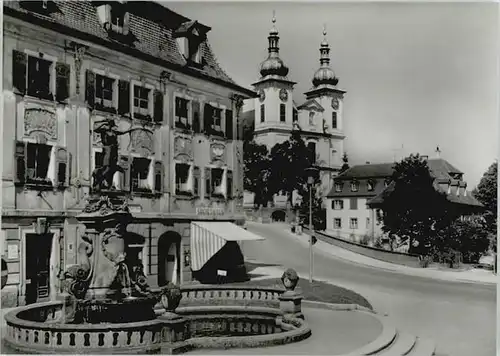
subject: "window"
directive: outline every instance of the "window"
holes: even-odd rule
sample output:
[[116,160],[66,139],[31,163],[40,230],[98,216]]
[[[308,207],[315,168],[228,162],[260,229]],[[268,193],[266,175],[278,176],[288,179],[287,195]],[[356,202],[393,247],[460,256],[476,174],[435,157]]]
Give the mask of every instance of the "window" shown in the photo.
[[338,192],[342,192],[342,184],[340,183],[335,183],[335,191]]
[[358,219],[356,218],[350,218],[350,228],[353,229],[357,229],[358,227]]
[[152,171],[153,167],[151,167],[151,160],[146,158],[134,157],[132,163],[132,190],[138,192],[151,192],[154,188],[155,178]]
[[260,109],[261,123],[265,122],[265,105],[263,104],[261,104]]
[[341,219],[342,218],[334,218],[334,228],[336,229],[340,229],[342,228]]
[[27,184],[39,186],[56,187],[61,188],[68,184],[69,169],[69,155],[65,148],[43,144],[29,143],[17,140],[15,154],[15,184]]
[[358,208],[358,203],[357,205],[358,201],[357,198],[350,198],[350,209],[353,210],[357,210]]
[[212,113],[213,122],[212,127],[215,131],[221,131],[222,123],[222,109],[217,108],[213,108]]
[[293,108],[293,122],[297,122],[298,120],[298,113],[297,109]]
[[144,87],[134,85],[133,107],[134,117],[135,118],[146,120],[151,120],[150,111],[150,99],[151,89]]
[[180,128],[187,129],[191,129],[191,127],[188,121],[188,108],[189,100],[183,98],[177,97],[175,99],[175,127]]
[[26,165],[27,169],[26,182],[34,184],[44,184],[51,185],[48,172],[52,147],[48,145],[42,144],[37,144],[27,143],[27,163]]
[[46,100],[54,100],[54,90],[56,94],[55,99],[61,102],[66,100],[69,96],[70,65],[60,62],[55,62],[46,58],[43,54],[35,55],[28,55],[23,52],[13,50],[13,87],[22,95],[27,94],[31,96]]
[[343,208],[343,202],[344,204],[343,200],[333,200],[332,203],[332,209],[337,210],[342,210]]
[[211,169],[211,191],[213,196],[223,196],[226,194],[225,191],[226,187],[223,184],[223,178],[224,170],[219,168],[215,168]]
[[224,136],[224,132],[222,130],[222,109],[214,107],[208,104],[205,104],[204,117],[204,129],[207,134],[212,135],[220,136]]
[[280,122],[285,122],[286,120],[286,105],[284,104],[280,104]]
[[308,149],[310,154],[310,160],[311,164],[317,163],[316,162],[316,143],[314,142],[309,142],[307,146]]
[[359,183],[355,181],[351,182],[351,191],[353,192],[357,192],[359,188]]
[[178,196],[180,194],[187,195],[191,195],[193,192],[193,188],[191,166],[190,164],[182,163],[175,163],[175,192]]
[[332,112],[332,129],[336,129],[337,127],[337,112],[333,111],[335,112]]
[[196,101],[192,101],[192,127],[194,132],[197,133],[201,132],[201,124],[200,107],[200,103]]
[[116,112],[115,108],[113,95],[114,89],[115,80],[112,78],[97,74],[96,73],[95,80],[95,107],[100,110],[111,112]]
[[28,95],[49,100],[53,100],[51,89],[51,70],[52,62],[41,58],[37,58],[32,56],[28,56]]
[[368,191],[372,191],[374,190],[374,186],[373,181],[368,181],[367,184],[367,189]]
[[370,217],[366,218],[366,227],[367,229],[370,228],[370,218],[368,218]]
[[310,112],[309,115],[309,124],[310,126],[314,125],[314,112]]

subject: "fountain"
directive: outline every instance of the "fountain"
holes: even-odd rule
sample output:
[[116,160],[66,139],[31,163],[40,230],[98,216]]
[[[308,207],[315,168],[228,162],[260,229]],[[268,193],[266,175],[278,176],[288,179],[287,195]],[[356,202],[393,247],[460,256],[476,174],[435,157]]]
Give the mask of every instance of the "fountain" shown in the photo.
[[[28,353],[178,353],[194,347],[207,347],[235,345],[241,347],[263,345],[267,343],[298,341],[312,334],[306,324],[289,313],[285,314],[280,310],[278,296],[281,291],[254,290],[243,288],[217,292],[222,296],[222,305],[205,310],[205,302],[211,305],[214,292],[210,286],[199,285],[194,289],[188,286],[182,288],[171,283],[154,292],[148,285],[140,261],[127,258],[127,225],[133,220],[125,200],[113,188],[113,177],[120,169],[117,164],[118,150],[117,136],[126,133],[117,131],[113,120],[106,120],[97,130],[101,135],[104,148],[104,165],[93,173],[93,192],[82,212],[76,218],[87,227],[78,248],[78,264],[67,267],[63,275],[63,290],[58,301],[29,305],[10,312],[4,317],[7,323],[6,346]],[[175,313],[182,299],[187,300],[183,313]],[[214,334],[222,336],[217,340],[212,339]],[[155,305],[164,305],[161,309],[155,309]],[[207,325],[207,316],[213,319]]]

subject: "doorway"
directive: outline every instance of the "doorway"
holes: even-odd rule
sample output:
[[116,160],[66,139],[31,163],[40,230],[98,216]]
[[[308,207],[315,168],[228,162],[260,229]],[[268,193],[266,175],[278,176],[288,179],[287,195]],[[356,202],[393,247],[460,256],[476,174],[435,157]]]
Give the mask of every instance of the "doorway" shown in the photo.
[[26,260],[25,265],[26,271],[25,275],[26,289],[26,304],[38,302],[48,301],[50,297],[50,265],[51,249],[53,234],[49,233],[50,234],[26,234]]
[[180,235],[175,232],[168,232],[159,238],[158,248],[158,285],[161,286],[165,285],[169,282],[176,284],[180,284],[180,274],[181,270],[180,255],[180,243],[181,239]]

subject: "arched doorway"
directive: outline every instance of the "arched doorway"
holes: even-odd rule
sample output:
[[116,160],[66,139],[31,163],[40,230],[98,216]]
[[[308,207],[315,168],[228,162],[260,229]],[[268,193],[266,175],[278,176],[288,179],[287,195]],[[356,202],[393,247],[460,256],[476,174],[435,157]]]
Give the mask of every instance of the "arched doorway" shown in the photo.
[[165,285],[169,282],[176,284],[180,283],[181,264],[180,254],[181,236],[176,232],[170,231],[160,236],[158,244],[158,285],[161,286]]
[[286,212],[282,210],[276,210],[271,214],[271,218],[273,221],[277,221],[284,222],[286,221]]

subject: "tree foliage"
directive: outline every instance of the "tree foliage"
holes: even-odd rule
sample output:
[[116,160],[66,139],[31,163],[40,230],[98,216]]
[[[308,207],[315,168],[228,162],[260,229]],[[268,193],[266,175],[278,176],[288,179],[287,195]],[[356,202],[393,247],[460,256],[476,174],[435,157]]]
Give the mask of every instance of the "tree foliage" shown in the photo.
[[456,219],[450,224],[442,228],[435,236],[432,246],[432,252],[436,259],[449,264],[451,268],[457,261],[455,260],[456,252],[461,253],[464,263],[477,263],[482,254],[489,248],[489,239],[486,220],[480,215],[471,215],[464,219],[460,218]]
[[498,163],[494,162],[483,175],[478,186],[473,193],[474,197],[484,205],[486,209],[486,211],[483,216],[487,223],[486,227],[490,234],[491,246],[496,252],[497,246],[497,193]]
[[392,186],[385,195],[381,208],[383,212],[383,231],[387,233],[392,237],[396,236],[404,240],[409,239],[410,252],[424,254],[428,252],[437,232],[451,220],[448,211],[449,205],[446,196],[442,193],[436,190],[433,184],[433,180],[426,161],[417,154],[410,156],[395,164],[392,179]]
[[271,149],[270,156],[271,163],[270,174],[268,182],[269,186],[269,192],[276,193],[282,192],[287,193],[290,203],[292,199],[292,192],[297,189],[300,194],[304,189],[307,179],[304,173],[306,168],[310,167],[312,163],[309,149],[306,146],[298,131],[292,131],[291,137],[285,142],[277,144]]
[[267,147],[264,145],[259,145],[253,140],[249,141],[244,141],[243,147],[244,169],[244,189],[250,192],[254,193],[254,206],[264,205],[269,199],[269,195],[271,194],[268,189],[268,180],[270,172],[270,162]]

